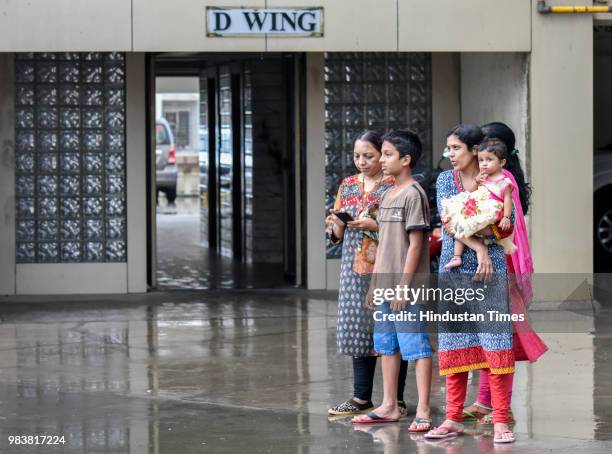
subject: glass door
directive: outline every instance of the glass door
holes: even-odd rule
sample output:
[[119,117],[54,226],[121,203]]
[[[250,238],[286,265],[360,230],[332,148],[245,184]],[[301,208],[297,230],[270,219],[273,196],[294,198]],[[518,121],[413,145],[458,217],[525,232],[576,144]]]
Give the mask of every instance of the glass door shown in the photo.
[[244,73],[243,80],[243,150],[244,154],[243,171],[243,214],[244,218],[243,227],[243,233],[244,251],[243,260],[247,263],[253,263],[253,123],[252,98],[251,71],[247,69]]
[[[244,107],[241,67],[222,65],[202,71],[200,79],[200,196],[202,220],[201,233],[203,242],[207,243],[210,249],[221,256],[241,261],[245,260],[249,248],[244,234],[245,230],[251,230],[247,212],[250,205],[245,201],[244,188],[252,192],[252,184],[244,183],[252,181],[252,145],[250,99]],[[251,158],[245,161],[247,153]]]
[[200,75],[200,112],[199,135],[199,181],[200,203],[200,242],[212,251],[216,251],[218,246],[217,230],[217,208],[218,204],[217,191],[217,161],[216,144],[217,130],[216,126],[217,116],[216,77],[205,69]]
[[219,243],[219,251],[222,256],[233,257],[234,253],[233,217],[234,211],[232,194],[234,177],[233,166],[233,139],[232,116],[232,78],[228,67],[220,67],[219,86],[219,126],[218,149],[218,169],[219,217],[218,221]]

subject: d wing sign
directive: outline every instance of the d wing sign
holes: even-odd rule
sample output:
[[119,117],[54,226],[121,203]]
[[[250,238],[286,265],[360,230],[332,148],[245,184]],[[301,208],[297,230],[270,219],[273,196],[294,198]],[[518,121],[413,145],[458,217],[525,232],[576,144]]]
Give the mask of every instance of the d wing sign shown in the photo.
[[272,35],[295,36],[311,36],[318,37],[323,36],[323,7],[309,8],[288,8],[266,9],[228,8],[206,7],[207,19],[207,36],[213,37],[234,36]]

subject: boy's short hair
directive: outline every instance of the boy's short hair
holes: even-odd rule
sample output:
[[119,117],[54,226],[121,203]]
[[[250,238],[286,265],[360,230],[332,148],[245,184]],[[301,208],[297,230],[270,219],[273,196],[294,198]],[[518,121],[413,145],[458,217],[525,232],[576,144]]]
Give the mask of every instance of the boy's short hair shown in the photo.
[[399,129],[397,130],[392,130],[383,135],[382,140],[390,143],[398,150],[401,159],[402,158],[409,155],[411,157],[410,168],[414,168],[416,164],[420,159],[422,154],[422,143],[418,135],[413,131],[406,129]]
[[507,159],[507,148],[505,144],[499,139],[494,138],[492,139],[486,139],[481,142],[478,146],[478,152],[488,151],[492,153],[501,160]]

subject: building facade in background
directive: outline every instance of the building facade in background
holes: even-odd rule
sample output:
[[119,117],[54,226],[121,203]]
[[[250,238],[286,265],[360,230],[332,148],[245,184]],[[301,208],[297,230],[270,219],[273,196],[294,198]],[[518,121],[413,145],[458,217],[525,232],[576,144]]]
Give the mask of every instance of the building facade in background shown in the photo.
[[[447,130],[456,123],[507,122],[515,131],[521,156],[534,189],[529,230],[537,271],[553,273],[593,273],[593,165],[595,144],[604,140],[593,135],[594,106],[601,125],[608,113],[604,104],[594,103],[594,68],[603,68],[610,57],[604,45],[594,58],[598,35],[605,42],[612,15],[539,15],[535,0],[474,0],[469,2],[414,0],[259,0],[210,2],[209,7],[260,9],[272,13],[293,8],[293,12],[261,24],[261,32],[219,22],[213,31],[205,5],[195,0],[172,2],[149,0],[90,2],[37,0],[0,6],[0,137],[3,151],[0,167],[1,219],[0,294],[99,293],[140,293],[155,285],[150,266],[155,260],[151,225],[154,221],[154,125],[156,64],[170,75],[198,66],[199,100],[158,95],[158,105],[174,122],[178,145],[199,155],[207,207],[213,205],[218,220],[202,229],[229,254],[242,260],[278,261],[296,279],[294,284],[313,289],[336,288],[339,273],[338,252],[324,242],[324,218],[341,178],[353,172],[350,150],[351,137],[362,128],[411,127],[422,135],[426,153],[423,166],[438,165]],[[299,15],[315,7],[318,16]],[[276,238],[282,238],[282,247],[274,249]],[[216,124],[206,116],[213,112]]]

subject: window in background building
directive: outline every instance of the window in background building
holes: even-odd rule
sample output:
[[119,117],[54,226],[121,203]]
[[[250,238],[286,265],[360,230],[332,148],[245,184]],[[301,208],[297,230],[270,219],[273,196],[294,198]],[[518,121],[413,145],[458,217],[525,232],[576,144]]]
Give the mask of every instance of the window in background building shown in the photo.
[[125,262],[127,258],[126,216],[125,145],[125,57],[123,53],[17,53],[15,69],[15,129],[16,263],[88,262]]
[[194,148],[190,141],[190,111],[182,110],[172,110],[164,109],[164,116],[170,125],[176,141],[177,149],[183,149]]
[[[339,185],[343,178],[356,173],[352,157],[352,140],[363,129],[374,129],[387,130],[395,128],[410,128],[418,133],[423,141],[424,155],[422,165],[430,165],[428,161],[431,148],[431,53],[325,53],[325,111],[326,159],[326,209],[332,209]],[[340,257],[341,247],[327,243],[327,258]]]

